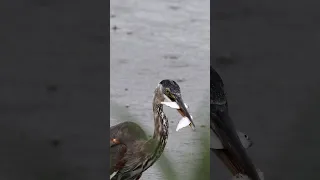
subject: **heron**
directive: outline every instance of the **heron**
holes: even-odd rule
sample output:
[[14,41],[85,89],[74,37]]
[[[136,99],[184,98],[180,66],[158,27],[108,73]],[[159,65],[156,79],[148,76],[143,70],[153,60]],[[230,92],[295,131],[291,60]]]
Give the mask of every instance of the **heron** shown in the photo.
[[229,115],[228,104],[225,91],[224,90],[224,84],[221,78],[211,65],[210,70],[210,128],[211,146],[210,148],[226,166],[232,174],[234,176],[241,174],[248,176],[251,180],[261,180],[256,169],[246,151],[246,147],[242,143],[236,130],[233,122]]
[[179,85],[173,80],[165,79],[158,84],[154,91],[153,103],[152,103],[154,118],[154,132],[152,138],[148,139],[140,126],[136,123],[127,121],[110,127],[110,167],[109,171],[111,180],[139,180],[143,173],[156,162],[163,152],[167,142],[169,125],[168,120],[163,110],[163,104],[178,111],[182,117],[178,124],[176,131],[188,126],[195,130],[195,126],[191,116],[187,109],[188,105],[183,102]]

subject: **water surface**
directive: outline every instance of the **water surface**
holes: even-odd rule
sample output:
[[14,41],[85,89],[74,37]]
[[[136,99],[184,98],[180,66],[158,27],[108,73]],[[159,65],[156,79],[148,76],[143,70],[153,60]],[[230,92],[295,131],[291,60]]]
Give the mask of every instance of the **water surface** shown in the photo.
[[[201,153],[197,150],[201,143],[199,140],[201,132],[205,131],[209,131],[209,103],[208,99],[209,95],[209,69],[210,47],[210,13],[209,0],[165,1],[148,0],[130,1],[123,1],[111,0],[110,32],[111,72],[111,80],[110,84],[111,92],[111,100],[127,108],[151,135],[154,127],[152,111],[152,104],[153,92],[158,83],[163,79],[175,79],[180,86],[184,101],[190,106],[190,110],[194,117],[197,128],[197,132],[192,132],[190,128],[186,128],[177,133],[175,129],[178,121],[181,117],[177,112],[169,108],[165,108],[170,124],[169,139],[164,153],[169,156],[180,179],[187,178],[189,171],[193,169],[201,159]],[[163,175],[155,165],[150,168],[143,174],[142,179],[163,179]],[[116,119],[117,115],[111,112],[112,120],[109,124],[113,125],[126,120],[124,119]]]

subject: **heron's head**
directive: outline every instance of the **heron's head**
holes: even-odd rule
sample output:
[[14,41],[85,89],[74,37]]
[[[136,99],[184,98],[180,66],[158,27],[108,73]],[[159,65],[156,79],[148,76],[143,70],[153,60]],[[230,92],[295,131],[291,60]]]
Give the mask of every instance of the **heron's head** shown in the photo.
[[[183,117],[179,122],[177,130],[178,130],[189,125],[192,129],[195,129],[195,126],[193,122],[192,117],[189,113],[187,109],[188,107],[183,101],[182,97],[181,96],[180,88],[179,86],[175,81],[166,79],[167,80],[163,80],[160,82],[158,87],[161,95],[162,95],[163,99],[164,100],[160,103],[168,106],[171,108],[177,109],[177,110]],[[184,127],[179,127],[179,126],[183,126]]]

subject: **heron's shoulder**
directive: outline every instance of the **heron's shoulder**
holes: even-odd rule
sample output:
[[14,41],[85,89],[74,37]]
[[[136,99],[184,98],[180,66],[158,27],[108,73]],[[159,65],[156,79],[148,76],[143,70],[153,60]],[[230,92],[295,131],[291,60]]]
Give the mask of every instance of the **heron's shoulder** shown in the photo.
[[123,122],[118,124],[111,127],[110,128],[110,136],[118,136],[131,138],[140,139],[142,138],[143,139],[147,138],[147,136],[145,132],[141,127],[140,125],[134,122],[126,121],[128,122]]
[[126,122],[122,122],[120,123],[110,127],[111,129],[115,128],[128,127],[140,127],[137,123],[129,121],[124,121]]

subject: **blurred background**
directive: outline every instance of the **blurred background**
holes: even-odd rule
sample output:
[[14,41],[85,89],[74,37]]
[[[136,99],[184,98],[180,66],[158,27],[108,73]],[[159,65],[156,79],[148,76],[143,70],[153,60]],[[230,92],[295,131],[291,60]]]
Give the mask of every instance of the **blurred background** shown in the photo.
[[[320,99],[320,75],[318,63],[319,56],[318,49],[320,43],[319,28],[319,11],[316,5],[317,1],[261,1],[247,0],[243,1],[227,0],[212,1],[211,16],[212,27],[211,32],[211,49],[212,57],[211,61],[224,80],[228,97],[231,115],[238,129],[248,134],[255,143],[249,153],[257,167],[263,171],[266,180],[300,180],[304,179],[313,180],[319,179],[318,174],[320,169],[318,152],[320,151],[320,133],[317,129],[320,125],[319,105]],[[229,175],[215,156],[211,156],[211,179],[228,179]]]
[[[193,133],[190,127],[177,132],[175,131],[178,121],[182,117],[174,109],[164,108],[169,120],[169,136],[167,145],[164,153],[170,160],[176,172],[177,179],[192,179],[191,174],[203,159],[203,150],[201,150],[201,135],[205,132],[209,133],[209,79],[210,37],[210,0],[189,0],[185,1],[177,0],[166,0],[162,1],[152,0],[127,0],[123,1],[111,0],[110,5],[110,44],[111,64],[110,95],[111,101],[126,108],[132,115],[134,119],[142,125],[149,135],[153,135],[154,125],[152,107],[153,91],[162,79],[173,79],[180,85],[183,100],[190,106],[189,110],[194,117],[197,130]],[[159,180],[166,179],[159,167],[158,162],[143,174],[142,179],[148,179]],[[119,118],[119,114],[111,110],[111,126],[127,120]]]
[[0,140],[1,144],[0,153],[0,180],[9,180],[105,180],[108,176],[108,149],[107,132],[109,115],[108,111],[109,99],[108,72],[109,68],[108,53],[109,44],[108,37],[107,3],[91,4],[87,1],[15,0],[17,1],[3,0],[0,4],[0,20],[1,24],[0,33],[0,50]]
[[[108,121],[109,88],[107,82],[109,64],[108,59],[108,25],[106,21],[106,5],[97,6],[84,1],[56,1],[42,0],[17,1],[2,0],[0,4],[1,35],[0,72],[0,141],[2,145],[0,149],[0,180],[20,179],[31,180],[75,179],[79,180],[102,179],[108,176],[107,167],[108,150],[106,141]],[[318,108],[320,84],[317,62],[317,48],[319,36],[318,20],[319,16],[316,1],[306,1],[302,4],[298,1],[253,1],[213,0],[211,39],[212,62],[224,80],[227,90],[231,114],[238,129],[248,134],[255,143],[249,152],[254,162],[265,174],[266,179],[278,180],[289,179],[318,179],[316,174],[320,169],[317,153],[320,149],[318,128],[319,124]],[[207,128],[202,105],[206,103],[209,86],[209,18],[209,0],[188,1],[175,1],[135,0],[123,2],[112,0],[110,12],[111,74],[110,90],[111,100],[125,107],[151,134],[153,130],[151,103],[154,88],[163,78],[171,78],[177,81],[181,87],[184,99],[194,116],[199,131],[192,134],[187,128],[178,133],[174,131],[179,115],[169,109],[166,111],[170,120],[170,136],[165,154],[172,159],[176,170],[183,179],[189,170],[195,167],[194,161],[201,160],[201,152],[197,151],[199,134]],[[211,179],[229,179],[230,175],[222,164],[215,156],[211,156]],[[143,179],[153,177],[161,179],[162,175],[154,165],[144,174]],[[111,125],[124,121],[112,113]]]

